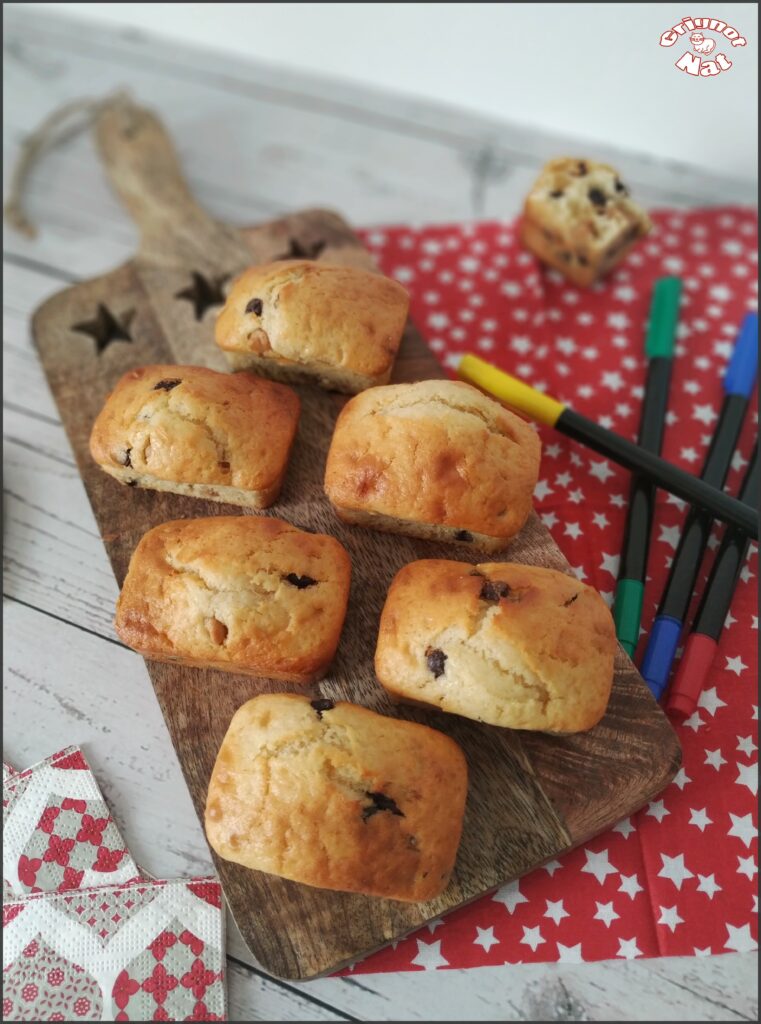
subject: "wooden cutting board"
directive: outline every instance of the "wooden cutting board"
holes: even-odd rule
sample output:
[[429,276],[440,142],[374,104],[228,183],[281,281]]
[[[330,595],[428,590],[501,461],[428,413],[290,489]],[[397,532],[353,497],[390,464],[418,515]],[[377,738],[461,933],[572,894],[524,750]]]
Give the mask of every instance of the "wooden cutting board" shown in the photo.
[[[380,611],[392,576],[407,562],[424,557],[468,558],[462,550],[342,525],[333,515],[322,491],[323,468],[334,421],[344,398],[303,386],[301,427],[281,500],[266,513],[337,537],[349,550],[354,566],[350,608],[336,661],[328,677],[305,692],[357,702],[388,714],[424,722],[452,735],[467,753],[470,783],[464,832],[453,880],[441,898],[416,906],[313,889],[215,859],[230,908],[252,953],[265,969],[283,978],[304,979],[331,971],[561,854],[635,811],[668,783],[681,763],[678,740],[629,659],[619,649],[613,693],[605,719],[589,733],[565,737],[502,730],[440,713],[394,706],[374,679],[372,661]],[[121,585],[133,549],[146,529],[173,518],[228,514],[242,510],[168,494],[124,488],[94,465],[87,450],[91,425],[107,394],[126,370],[147,363],[189,363],[225,369],[225,362],[213,343],[213,322],[229,278],[247,264],[292,255],[370,267],[372,260],[345,222],[333,212],[307,211],[243,231],[216,222],[195,204],[184,181],[172,145],[155,116],[126,102],[103,112],[95,130],[109,177],[141,230],[136,258],[104,276],[67,289],[46,302],[33,317],[33,332],[117,579]],[[208,779],[219,746],[234,711],[256,693],[297,688],[223,673],[150,662],[146,664],[197,811],[202,820]],[[570,567],[535,514],[509,549],[510,559],[568,571]],[[444,376],[413,325],[408,325],[393,380],[406,381]]]

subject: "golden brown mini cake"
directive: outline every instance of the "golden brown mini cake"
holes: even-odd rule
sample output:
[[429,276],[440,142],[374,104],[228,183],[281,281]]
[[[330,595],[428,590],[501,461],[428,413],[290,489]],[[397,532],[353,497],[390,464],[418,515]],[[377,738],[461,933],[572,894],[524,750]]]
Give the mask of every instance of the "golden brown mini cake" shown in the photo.
[[488,551],[502,550],[523,526],[531,510],[533,490],[537,480],[541,446],[535,430],[524,421],[467,383],[441,380],[374,388],[350,400],[339,415],[327,460],[324,489],[343,521],[427,539],[464,544]]
[[404,566],[392,582],[382,614],[375,660],[376,673],[383,687],[400,698],[432,705],[442,710],[496,726],[560,733],[571,733],[591,729],[604,715],[611,690],[616,639],[612,616],[599,594],[569,575],[549,569],[511,563],[470,564],[441,560],[420,560]]
[[349,703],[284,694],[265,694],[248,701],[234,715],[214,765],[207,796],[205,827],[210,846],[224,859],[312,886],[413,902],[430,900],[441,893],[449,882],[460,840],[467,788],[467,768],[464,754],[452,739],[429,727],[387,717]]
[[577,285],[588,286],[606,274],[621,261],[639,238],[647,234],[652,226],[647,213],[630,198],[629,191],[613,167],[586,159],[560,158],[551,161],[545,166],[526,200],[521,228],[522,241],[540,260],[558,270]]
[[166,522],[145,534],[133,554],[117,605],[115,624],[119,638],[146,658],[306,684],[322,677],[335,654],[346,611],[350,581],[350,558],[340,543],[332,537],[303,532],[278,519],[253,516],[223,516]]
[[156,365],[132,369],[121,378],[96,420],[90,438],[90,452],[101,468],[124,484],[261,509],[277,500],[298,425],[300,405],[298,396],[287,386],[260,379],[250,374],[228,374],[194,366]]
[[236,279],[216,323],[215,339],[234,369],[251,369],[266,376],[289,381],[313,381],[330,390],[352,393],[389,381],[407,318],[409,295],[399,283],[374,272],[326,263],[290,260],[249,268]]

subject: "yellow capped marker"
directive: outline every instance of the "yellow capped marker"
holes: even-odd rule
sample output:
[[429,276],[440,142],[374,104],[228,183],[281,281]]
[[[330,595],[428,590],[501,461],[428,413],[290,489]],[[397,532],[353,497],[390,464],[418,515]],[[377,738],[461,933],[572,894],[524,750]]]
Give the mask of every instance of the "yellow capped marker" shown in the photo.
[[531,420],[550,426],[556,426],[558,420],[566,407],[561,403],[526,384],[474,355],[467,354],[462,357],[457,369],[460,378],[478,387],[512,408],[524,414]]
[[628,469],[651,479],[654,484],[684,500],[711,513],[712,517],[735,527],[754,538],[758,538],[758,520],[754,509],[648,451],[579,414],[552,397],[544,394],[474,355],[465,354],[457,367],[458,376],[479,388],[533,421],[550,426]]

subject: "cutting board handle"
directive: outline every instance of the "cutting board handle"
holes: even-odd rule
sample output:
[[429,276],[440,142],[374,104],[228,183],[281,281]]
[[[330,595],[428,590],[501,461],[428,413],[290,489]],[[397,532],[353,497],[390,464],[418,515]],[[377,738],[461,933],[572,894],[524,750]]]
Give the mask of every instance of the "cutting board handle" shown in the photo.
[[158,117],[151,111],[123,96],[113,102],[106,104],[96,120],[95,135],[105,169],[113,186],[141,231],[141,253],[166,256],[174,249],[181,249],[186,257],[190,251],[201,262],[225,246],[229,249],[233,240],[245,251],[236,231],[210,217],[194,199],[182,173],[176,151],[169,135]]

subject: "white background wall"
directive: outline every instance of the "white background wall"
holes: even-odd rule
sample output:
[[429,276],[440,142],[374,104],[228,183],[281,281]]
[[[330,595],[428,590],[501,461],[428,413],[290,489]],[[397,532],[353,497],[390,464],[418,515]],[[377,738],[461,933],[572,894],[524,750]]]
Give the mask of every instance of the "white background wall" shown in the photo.
[[[757,175],[757,109],[758,25],[756,4],[707,3],[705,9],[691,11],[681,3],[568,4],[215,3],[77,3],[23,4],[27,7],[52,8],[288,66],[451,103],[503,119],[524,122],[710,168],[749,180]],[[672,66],[687,47],[659,48],[659,34],[689,14],[724,19],[748,38],[747,48],[718,45],[734,63],[733,69],[714,78],[692,78]]]

